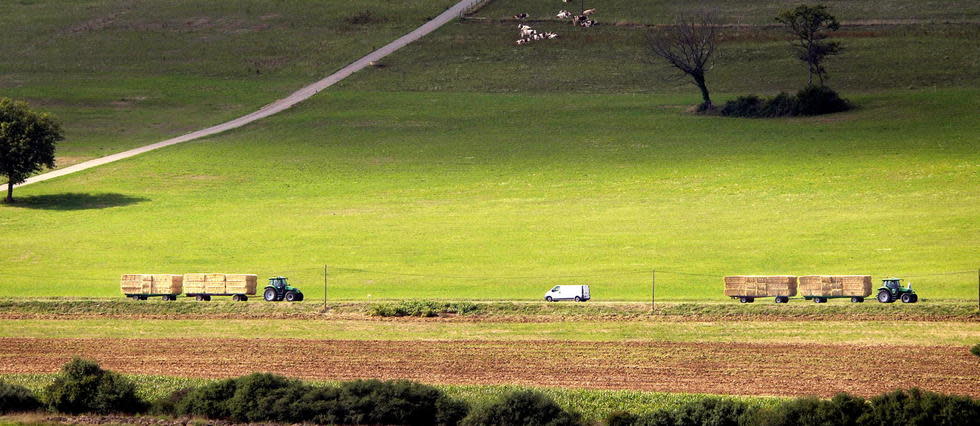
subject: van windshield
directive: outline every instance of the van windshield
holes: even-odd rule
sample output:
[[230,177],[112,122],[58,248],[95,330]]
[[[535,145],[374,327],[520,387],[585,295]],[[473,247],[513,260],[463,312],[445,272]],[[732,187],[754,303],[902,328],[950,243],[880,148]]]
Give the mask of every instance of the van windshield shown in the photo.
[[554,287],[551,291],[553,292],[557,292],[558,291],[560,287],[558,286]]

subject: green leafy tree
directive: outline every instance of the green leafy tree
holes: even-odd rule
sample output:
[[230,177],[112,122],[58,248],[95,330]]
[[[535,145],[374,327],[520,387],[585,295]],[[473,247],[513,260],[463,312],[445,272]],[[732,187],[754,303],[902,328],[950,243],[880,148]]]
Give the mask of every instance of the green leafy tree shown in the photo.
[[784,11],[774,19],[785,26],[789,33],[796,37],[792,43],[794,52],[800,60],[807,64],[808,70],[808,84],[812,85],[814,76],[816,74],[822,86],[827,73],[823,66],[824,58],[841,53],[842,48],[838,42],[827,41],[828,31],[835,31],[839,29],[839,23],[835,17],[829,13],[824,5],[811,6],[807,5],[801,5],[793,9]]
[[44,167],[55,167],[55,144],[64,139],[60,127],[49,114],[31,111],[26,103],[12,100],[8,98],[0,98],[0,174],[7,177],[7,191],[6,202],[13,203],[13,185],[24,182],[29,176],[39,171]]

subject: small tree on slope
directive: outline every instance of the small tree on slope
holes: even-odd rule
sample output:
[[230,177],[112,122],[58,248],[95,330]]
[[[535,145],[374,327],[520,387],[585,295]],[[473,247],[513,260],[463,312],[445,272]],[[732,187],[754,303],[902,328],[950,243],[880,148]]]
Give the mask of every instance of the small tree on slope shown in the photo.
[[64,139],[60,127],[49,114],[35,112],[29,109],[27,103],[14,101],[8,98],[0,98],[0,174],[7,177],[7,191],[6,202],[13,203],[13,185],[24,182],[26,178],[46,167],[55,167],[55,144]]

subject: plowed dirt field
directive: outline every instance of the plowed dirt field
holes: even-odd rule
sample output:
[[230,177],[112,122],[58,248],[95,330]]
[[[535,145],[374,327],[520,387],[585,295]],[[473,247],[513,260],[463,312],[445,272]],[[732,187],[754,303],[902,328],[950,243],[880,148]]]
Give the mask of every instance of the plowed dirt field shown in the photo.
[[440,384],[518,384],[540,386],[750,395],[831,395],[841,390],[866,397],[899,388],[919,387],[929,390],[980,397],[980,362],[963,347],[938,346],[874,346],[852,345],[631,342],[516,341],[364,341],[280,339],[81,339],[0,338],[0,373],[52,373],[73,356],[78,355],[97,360],[106,368],[126,373],[218,378],[242,375],[256,371],[276,373],[299,378],[323,380],[347,380],[360,378],[407,379]]

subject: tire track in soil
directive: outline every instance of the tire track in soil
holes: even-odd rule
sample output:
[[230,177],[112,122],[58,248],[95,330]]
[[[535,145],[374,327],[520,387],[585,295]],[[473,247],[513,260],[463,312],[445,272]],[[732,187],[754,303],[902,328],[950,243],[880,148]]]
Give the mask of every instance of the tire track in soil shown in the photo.
[[748,395],[829,396],[841,391],[868,397],[899,388],[918,387],[934,391],[980,397],[980,364],[965,347],[943,346],[896,346],[643,342],[499,341],[374,341],[276,339],[77,339],[1,338],[0,343],[0,374],[55,372],[74,355],[97,360],[106,368],[126,373],[215,378],[232,377],[259,371],[315,380],[349,380],[362,378],[407,379],[436,384],[516,384],[533,386]]

